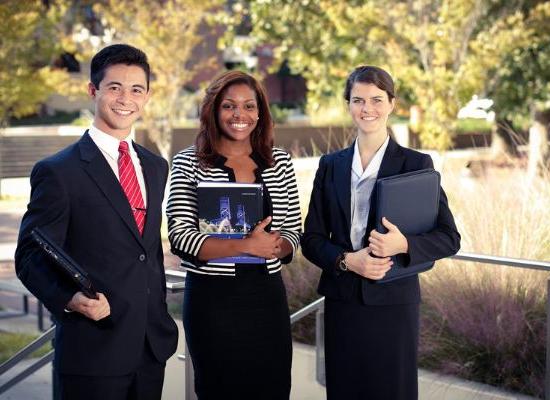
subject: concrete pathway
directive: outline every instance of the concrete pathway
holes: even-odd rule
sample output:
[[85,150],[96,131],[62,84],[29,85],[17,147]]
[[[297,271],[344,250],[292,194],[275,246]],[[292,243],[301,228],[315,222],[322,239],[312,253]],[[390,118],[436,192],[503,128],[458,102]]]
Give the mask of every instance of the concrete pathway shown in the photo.
[[[534,400],[534,398],[505,392],[493,387],[421,370],[419,370],[419,400]],[[294,342],[291,400],[326,400],[324,387],[317,383],[315,377],[315,353],[313,347]],[[0,212],[0,277],[14,277],[13,260],[20,220],[25,210],[26,205],[25,201],[3,202]],[[1,400],[51,400],[51,364],[48,364],[1,396]],[[180,338],[176,354],[168,360],[162,400],[183,400],[185,384],[185,361],[178,360],[177,355],[185,353],[184,335],[181,320],[177,324],[180,331]],[[0,311],[0,331],[25,332],[38,332],[35,311],[35,301],[30,301],[31,315],[3,318]],[[21,296],[2,293],[0,297],[0,304],[5,308],[21,310]],[[15,371],[0,377],[0,384],[5,382],[18,371],[23,369],[33,361],[23,362]],[[50,321],[46,315],[45,321]]]
[[[534,398],[505,392],[490,386],[475,383],[419,370],[419,400],[535,400]],[[315,356],[313,347],[294,343],[294,358],[292,374],[293,383],[291,396],[291,400],[326,400],[324,388],[315,381]],[[51,400],[51,364],[48,364],[21,383],[15,386],[0,397],[4,400]],[[162,400],[184,400],[185,374],[184,375],[185,362],[179,360],[174,356],[168,361]],[[13,374],[0,377],[0,384],[6,382]],[[184,350],[182,341],[180,341],[177,354],[181,354]],[[31,361],[26,361],[18,370],[28,365]],[[181,320],[178,325],[181,327]]]
[[22,199],[6,201],[0,201],[0,262],[12,261],[14,256],[18,234],[21,219],[26,209],[26,201],[23,197]]
[[16,247],[16,242],[14,241],[15,242],[5,243],[0,243],[0,261],[4,261],[13,260],[14,255]]

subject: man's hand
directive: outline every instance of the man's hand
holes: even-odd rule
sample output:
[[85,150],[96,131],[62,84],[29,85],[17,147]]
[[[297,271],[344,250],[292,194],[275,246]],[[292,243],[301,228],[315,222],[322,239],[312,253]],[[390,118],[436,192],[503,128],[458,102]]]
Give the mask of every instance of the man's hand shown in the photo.
[[81,292],[77,292],[66,306],[69,310],[78,312],[95,321],[98,321],[110,315],[110,306],[106,298],[102,293],[98,293],[98,299],[91,299],[87,297]]
[[375,230],[372,230],[369,237],[369,246],[373,254],[379,257],[388,257],[403,253],[407,253],[408,249],[408,243],[406,238],[400,231],[397,226],[392,223],[384,217],[382,219],[382,223],[389,231],[385,234],[380,233]]
[[379,280],[383,278],[393,263],[389,257],[383,258],[375,258],[370,255],[371,249],[368,247],[355,252],[347,253],[345,258],[345,262],[348,267],[348,269],[364,277],[375,280]]

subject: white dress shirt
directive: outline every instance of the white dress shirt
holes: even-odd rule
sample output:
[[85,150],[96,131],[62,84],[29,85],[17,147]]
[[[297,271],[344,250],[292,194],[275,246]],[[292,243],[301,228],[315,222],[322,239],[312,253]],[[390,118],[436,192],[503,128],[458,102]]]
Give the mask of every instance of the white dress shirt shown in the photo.
[[[120,141],[116,138],[100,130],[93,125],[89,128],[88,132],[91,138],[98,147],[116,176],[119,181],[118,159],[119,157],[119,147]],[[139,158],[134,148],[130,137],[128,137],[124,140],[128,143],[130,156],[136,172],[137,178],[141,191],[145,207],[147,206],[147,200],[146,189],[143,172]]]
[[363,241],[366,231],[370,208],[371,196],[376,181],[383,157],[389,142],[389,135],[382,145],[376,152],[371,160],[365,169],[363,170],[357,138],[355,141],[352,165],[351,182],[351,223],[350,238],[355,252],[363,247]]

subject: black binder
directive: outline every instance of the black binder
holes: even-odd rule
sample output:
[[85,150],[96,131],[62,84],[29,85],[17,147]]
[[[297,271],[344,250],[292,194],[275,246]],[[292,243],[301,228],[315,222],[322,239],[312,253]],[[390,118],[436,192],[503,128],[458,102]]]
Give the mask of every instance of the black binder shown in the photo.
[[[375,202],[376,230],[385,234],[387,230],[382,223],[382,217],[386,217],[390,222],[397,226],[403,234],[417,234],[426,233],[435,228],[439,209],[440,183],[440,174],[433,169],[425,169],[379,179],[376,181]],[[432,268],[435,262],[428,262],[416,265],[411,265],[406,267],[400,264],[400,256],[392,256],[393,264],[391,268],[382,279],[375,282],[383,283],[417,274]]]
[[67,254],[56,244],[39,228],[34,228],[31,232],[32,238],[49,257],[63,274],[75,282],[79,290],[87,297],[93,299],[98,299],[97,293],[93,285],[86,272]]

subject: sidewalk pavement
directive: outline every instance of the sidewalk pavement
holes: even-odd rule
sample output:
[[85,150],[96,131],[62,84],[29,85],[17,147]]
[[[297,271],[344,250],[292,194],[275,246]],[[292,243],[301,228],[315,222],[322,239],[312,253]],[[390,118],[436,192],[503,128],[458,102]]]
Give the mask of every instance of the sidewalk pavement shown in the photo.
[[4,243],[0,243],[0,262],[9,261],[13,261],[15,251],[16,247],[16,242],[14,241],[15,242]]
[[[291,396],[291,400],[321,400],[326,398],[324,388],[315,381],[315,355],[313,347],[294,342],[292,377],[293,384]],[[6,392],[1,398],[7,400],[52,400],[52,368],[50,362],[25,380],[16,385]],[[179,360],[177,356],[185,353],[185,344],[182,320],[175,320],[179,330],[178,348],[176,352],[167,362],[162,400],[184,400],[185,385],[185,361]],[[6,319],[0,319],[0,330],[36,332],[36,324],[31,316]],[[4,376],[0,376],[0,385],[6,382],[18,372],[24,370],[33,360],[26,360]]]
[[0,262],[13,261],[21,218],[26,210],[26,203],[24,199],[19,201],[0,201]]
[[[499,389],[490,386],[430,372],[423,370],[419,370],[419,400],[535,400],[534,398],[505,392]],[[294,343],[292,374],[292,390],[290,400],[326,400],[325,388],[315,381],[315,347]],[[39,370],[22,382],[12,388],[3,395],[1,399],[10,400],[51,400],[52,392],[51,362]],[[162,400],[184,400],[185,384],[185,361],[178,360],[176,355],[185,353],[182,324],[180,320],[176,322],[180,331],[180,336],[177,353],[168,360],[167,365]],[[14,374],[10,372],[9,376],[0,376],[0,385],[8,380]],[[26,361],[16,371],[22,370],[32,361]]]
[[[419,400],[534,400],[534,398],[505,392],[490,386],[441,375],[423,370],[419,370]],[[313,347],[294,342],[291,400],[326,400],[324,387],[315,381],[315,351]],[[27,205],[22,202],[10,202],[8,206],[0,210],[0,277],[14,277],[13,260],[20,221]],[[43,367],[25,380],[12,388],[1,397],[6,400],[51,400],[51,363]],[[178,360],[177,355],[185,352],[184,334],[181,321],[177,321],[180,333],[177,353],[168,360],[162,400],[183,400],[185,384],[185,361]],[[30,301],[31,314],[24,316],[0,318],[0,331],[25,332],[38,333],[33,301]],[[20,309],[20,306],[12,307],[12,304],[20,304],[21,296],[0,295],[0,302],[4,307]],[[0,377],[0,384],[5,382],[18,371],[23,369],[33,361],[29,360],[20,365],[17,370]],[[177,261],[169,259],[167,265],[177,265]],[[45,321],[49,320],[46,313]]]

